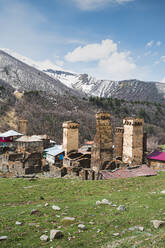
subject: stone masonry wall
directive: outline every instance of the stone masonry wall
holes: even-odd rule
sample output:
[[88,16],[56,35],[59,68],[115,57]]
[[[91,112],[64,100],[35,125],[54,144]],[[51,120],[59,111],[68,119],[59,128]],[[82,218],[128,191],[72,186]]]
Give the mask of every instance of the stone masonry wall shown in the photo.
[[123,120],[124,127],[123,146],[123,162],[133,166],[140,165],[142,164],[143,158],[143,123],[144,123],[143,119],[133,118],[127,118]]
[[114,144],[114,159],[118,158],[118,157],[122,158],[123,150],[123,138],[124,128],[120,127],[118,127],[115,129]]
[[147,165],[153,169],[158,170],[165,170],[165,162],[163,161],[149,160],[147,161]]
[[27,135],[27,129],[28,121],[26,120],[19,120],[19,127],[18,128],[20,133],[25,134],[23,135]]
[[96,119],[97,125],[96,130],[96,134],[94,138],[94,144],[92,148],[91,155],[91,168],[96,172],[100,170],[105,163],[112,160],[113,159],[112,140],[112,128],[110,118],[110,114],[105,112],[101,112],[96,114]]
[[79,124],[77,122],[67,121],[69,122],[64,122],[63,125],[63,148],[65,152],[65,154],[66,156],[69,152],[74,151],[78,151],[79,143]]

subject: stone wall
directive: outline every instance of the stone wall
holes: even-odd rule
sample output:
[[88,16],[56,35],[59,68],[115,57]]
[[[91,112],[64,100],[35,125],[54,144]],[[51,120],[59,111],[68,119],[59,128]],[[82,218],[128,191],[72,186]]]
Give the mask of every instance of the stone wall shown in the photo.
[[114,143],[114,159],[119,158],[121,158],[122,160],[123,148],[123,138],[124,128],[120,127],[116,127],[118,128],[115,128]]
[[105,112],[101,112],[96,114],[96,124],[97,122],[96,130],[96,134],[94,138],[94,144],[92,148],[91,155],[91,168],[95,171],[97,172],[98,171],[104,166],[104,164],[113,159],[112,139],[112,129],[110,117],[110,114]]
[[27,131],[28,121],[26,120],[19,120],[19,125],[18,126],[19,132],[25,135],[27,135]]
[[127,163],[132,166],[141,165],[143,160],[143,125],[144,121],[143,119],[133,118],[127,118],[123,120],[124,127],[123,146],[123,162],[126,163]]
[[32,154],[26,153],[12,153],[8,152],[0,155],[0,171],[4,173],[13,173],[13,175],[20,176],[22,176],[28,174],[38,173],[42,171],[42,154],[40,153],[30,153]]
[[97,180],[97,173],[94,171],[90,169],[85,169],[81,170],[81,171],[79,175],[79,177],[83,180]]
[[147,163],[147,165],[151,168],[157,170],[165,170],[165,161],[150,160],[148,158]]
[[42,139],[41,141],[27,142],[23,142],[19,141],[15,143],[17,143],[17,151],[18,153],[23,152],[30,152],[28,153],[38,152],[42,153],[44,149],[43,143]]
[[69,122],[64,122],[63,125],[63,148],[65,152],[65,156],[66,155],[72,151],[78,151],[79,143],[79,124],[77,122],[67,121]]

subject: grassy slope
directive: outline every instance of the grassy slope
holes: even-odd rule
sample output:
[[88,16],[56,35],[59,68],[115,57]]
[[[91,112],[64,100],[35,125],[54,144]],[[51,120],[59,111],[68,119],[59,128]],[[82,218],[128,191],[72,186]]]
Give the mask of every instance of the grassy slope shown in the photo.
[[[8,241],[0,241],[0,247],[25,247],[30,248],[37,247],[73,247],[71,248],[85,247],[164,247],[165,239],[165,226],[155,230],[149,220],[158,219],[165,220],[165,195],[161,195],[160,191],[165,189],[164,181],[165,179],[165,174],[161,173],[157,177],[124,179],[120,180],[102,181],[83,181],[60,179],[38,179],[34,181],[30,181],[27,179],[0,179],[0,236],[4,235],[8,235]],[[40,236],[46,231],[57,228],[60,225],[65,235],[63,239],[45,243],[40,241]],[[118,211],[116,207],[108,206],[96,206],[96,200],[108,199],[118,205],[124,204],[127,210],[123,212]],[[63,217],[62,213],[67,213],[66,216],[77,217],[73,226],[69,225],[64,225],[61,221]],[[144,232],[134,231],[128,231],[128,228],[137,225],[141,225],[145,228]],[[79,233],[77,225],[83,221],[89,230]],[[30,215],[31,210],[36,208],[41,212],[37,215]],[[61,207],[61,211],[55,211],[50,207],[55,204]],[[15,226],[16,221],[24,222],[22,226]],[[112,234],[117,232],[121,233],[119,237],[114,237]],[[68,241],[69,234],[76,237]],[[46,202],[50,203],[48,207],[43,206]],[[29,223],[36,223],[35,226],[29,226]],[[94,226],[88,223],[93,220]],[[113,244],[113,246],[109,246],[105,244]],[[62,216],[58,219],[56,215]],[[101,232],[96,231],[101,228]],[[44,200],[39,199],[42,196]],[[150,237],[148,233],[153,234]]]

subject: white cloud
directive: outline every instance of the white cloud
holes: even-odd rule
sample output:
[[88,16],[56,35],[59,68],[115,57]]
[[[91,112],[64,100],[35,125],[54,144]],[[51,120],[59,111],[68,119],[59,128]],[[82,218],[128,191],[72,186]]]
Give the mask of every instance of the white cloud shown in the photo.
[[108,39],[101,41],[101,44],[96,43],[94,44],[90,44],[83,47],[77,47],[73,52],[69,52],[65,57],[66,60],[70,62],[85,62],[94,61],[107,57],[111,54],[117,51],[117,44],[112,41],[113,40]]
[[161,62],[165,63],[165,56],[161,56],[159,60],[155,61],[155,65],[157,65],[161,63]]
[[161,46],[162,42],[161,41],[157,41],[156,46]]
[[100,44],[94,43],[96,44],[90,44],[83,47],[79,47],[74,50],[66,55],[65,57],[66,61],[73,62],[85,62],[87,63],[92,62],[96,62],[96,66],[92,68],[91,64],[89,65],[90,69],[91,72],[99,77],[105,78],[105,77],[113,79],[119,80],[124,78],[127,79],[133,76],[133,74],[136,69],[136,65],[131,57],[131,55],[130,51],[123,52],[119,52],[118,49],[117,43],[109,39],[105,39],[107,40],[103,40]]
[[71,0],[76,3],[79,8],[83,10],[93,10],[104,7],[105,6],[109,4],[122,4],[134,1],[135,0]]
[[163,83],[165,83],[165,77],[160,81]]
[[147,49],[148,47],[152,47],[154,43],[154,40],[152,40],[146,44]]
[[130,56],[130,52],[129,51],[127,52],[116,52],[107,58],[103,59],[100,60],[99,65],[99,69],[104,73],[108,75],[109,73],[110,78],[115,79],[124,79],[128,78],[132,76],[132,74],[136,68],[136,64],[135,64]]

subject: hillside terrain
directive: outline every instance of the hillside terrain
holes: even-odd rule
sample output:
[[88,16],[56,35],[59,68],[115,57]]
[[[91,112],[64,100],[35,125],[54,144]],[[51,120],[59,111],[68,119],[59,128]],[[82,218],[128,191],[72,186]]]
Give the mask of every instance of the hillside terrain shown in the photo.
[[[95,133],[95,113],[99,110],[109,111],[112,115],[113,127],[122,125],[122,118],[129,116],[136,116],[144,118],[145,122],[145,131],[147,131],[151,145],[155,148],[159,142],[159,144],[165,143],[165,102],[157,100],[158,95],[154,88],[155,83],[133,82],[127,82],[130,86],[123,86],[122,90],[127,89],[134,91],[133,101],[129,96],[133,97],[131,92],[127,96],[127,91],[119,96],[119,98],[109,97],[88,96],[77,88],[72,90],[70,82],[75,82],[73,79],[74,74],[70,72],[62,72],[57,67],[56,74],[59,78],[53,79],[51,75],[46,74],[40,69],[45,70],[43,66],[42,68],[22,58],[23,62],[9,55],[3,51],[0,52],[0,79],[0,94],[0,115],[1,119],[0,126],[1,132],[10,128],[17,129],[18,120],[23,117],[29,121],[29,134],[42,134],[46,133],[58,143],[62,143],[62,123],[67,120],[77,120],[80,124],[80,143],[82,144],[85,139],[92,140]],[[59,81],[65,76],[65,85]],[[87,85],[87,80],[84,75],[83,83]],[[33,65],[33,67],[24,63],[25,61]],[[149,98],[151,92],[156,95]],[[130,85],[137,84],[136,88]],[[163,97],[163,89],[160,93]],[[83,74],[76,77],[83,77]],[[150,91],[146,85],[150,86]],[[135,100],[140,98],[144,100]],[[48,74],[52,73],[51,69]],[[159,84],[163,87],[165,85]],[[147,97],[148,101],[145,100]]]
[[45,70],[46,73],[56,79],[60,80],[64,84],[71,88],[78,90],[81,92],[85,93],[89,96],[95,96],[107,98],[109,97],[128,100],[139,101],[157,102],[161,103],[165,103],[165,84],[156,82],[148,82],[140,81],[135,79],[131,80],[118,81],[102,80],[98,80],[92,77],[87,74],[82,74],[78,75],[78,74],[69,73],[62,71]]
[[[96,247],[109,248],[130,248],[134,247],[141,248],[147,248],[151,247],[160,248],[164,248],[165,236],[165,226],[163,225],[156,230],[153,225],[152,220],[165,220],[164,210],[165,200],[164,194],[160,193],[165,189],[164,183],[165,175],[162,171],[158,176],[121,179],[102,181],[86,181],[66,179],[36,179],[32,180],[26,179],[6,179],[0,178],[0,236],[8,236],[7,241],[0,241],[1,248],[14,247],[29,247],[33,248],[44,247],[67,247],[75,248],[79,247],[90,248]],[[65,237],[46,242],[39,239],[44,234],[50,237],[50,230],[57,229],[62,231]],[[108,200],[111,205],[97,205],[95,201],[100,201],[104,199]],[[80,230],[77,226],[84,223],[86,230]],[[69,217],[76,218],[71,221],[63,221],[64,217]],[[61,209],[58,211],[52,209],[53,204],[57,206]],[[116,208],[123,205],[125,210],[121,211]]]
[[63,70],[63,69],[53,65],[44,65],[41,63],[36,62],[29,59],[9,50],[0,50],[0,79],[4,80],[17,89],[28,90],[40,90],[45,91],[49,94],[65,94],[65,93],[82,96],[82,95],[103,97],[105,98],[109,97],[122,99],[130,101],[143,101],[165,103],[165,84],[157,82],[148,82],[140,81],[135,79],[131,80],[116,81],[108,80],[98,80],[91,76],[87,74],[79,74]]

